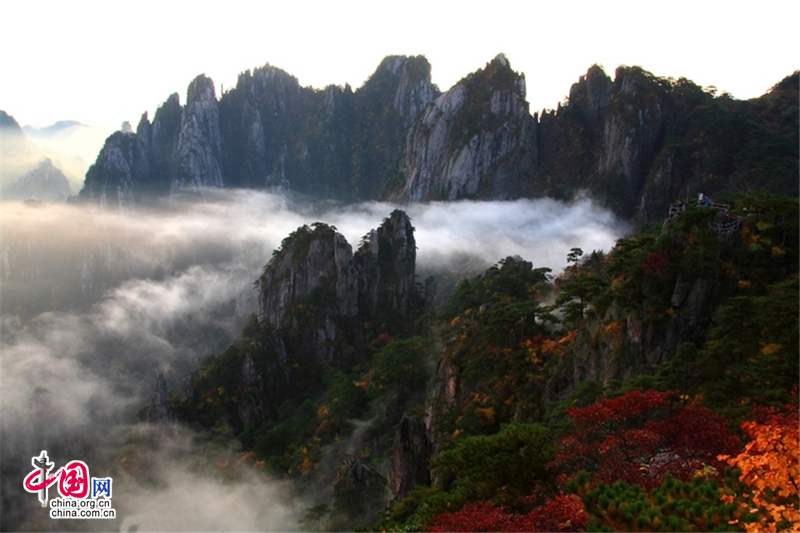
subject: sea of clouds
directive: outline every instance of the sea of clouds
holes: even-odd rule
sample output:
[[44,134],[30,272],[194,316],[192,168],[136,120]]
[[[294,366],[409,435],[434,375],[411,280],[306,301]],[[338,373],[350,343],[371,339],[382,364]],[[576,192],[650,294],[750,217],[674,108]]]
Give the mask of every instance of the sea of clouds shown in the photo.
[[[318,221],[332,224],[356,248],[360,239],[398,207],[406,210],[416,228],[418,274],[452,278],[476,275],[504,257],[518,255],[557,274],[565,265],[570,248],[608,250],[629,228],[588,198],[566,203],[546,199],[499,202],[462,201],[401,206],[377,202],[350,205],[302,203],[267,191],[211,191],[204,201],[182,201],[155,208],[108,213],[89,206],[28,204],[14,201],[0,203],[0,229],[2,233],[2,308],[0,314],[2,440],[0,444],[2,475],[2,529],[38,528],[30,513],[42,512],[34,496],[23,492],[21,477],[44,445],[63,452],[58,464],[81,457],[65,457],[90,449],[110,465],[136,429],[136,412],[148,404],[157,374],[164,372],[173,388],[206,355],[219,352],[234,338],[246,317],[256,311],[257,295],[253,284],[281,240],[298,227]],[[153,483],[146,486],[121,479],[114,497],[121,511],[113,527],[177,530],[196,529],[296,529],[299,503],[278,497],[288,492],[256,471],[225,482],[214,470],[191,468],[192,437],[184,435],[179,442],[186,449],[153,452]],[[110,528],[108,523],[84,521],[77,529]],[[239,450],[231,449],[218,452],[234,463]],[[48,413],[46,430],[31,421]]]

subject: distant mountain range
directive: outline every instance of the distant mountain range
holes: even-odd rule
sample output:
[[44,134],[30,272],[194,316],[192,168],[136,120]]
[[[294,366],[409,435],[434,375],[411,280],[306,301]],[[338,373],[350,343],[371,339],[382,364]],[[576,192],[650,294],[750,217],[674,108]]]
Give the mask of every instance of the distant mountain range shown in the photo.
[[53,202],[65,202],[71,193],[70,185],[64,173],[58,168],[54,166],[52,160],[48,158],[44,158],[35,169],[30,171],[14,182],[2,188],[2,195],[4,199],[34,200]]
[[109,137],[86,177],[80,199],[105,204],[109,208],[148,202],[148,198],[179,194],[202,195],[204,187],[278,188],[318,198],[348,202],[375,199],[403,202],[465,199],[506,199],[547,196],[566,200],[587,192],[623,217],[640,223],[663,217],[670,203],[698,195],[728,196],[760,189],[791,196],[798,196],[798,72],[788,76],[761,97],[743,102],[698,86],[689,80],[659,78],[638,67],[617,67],[613,80],[596,64],[571,87],[568,100],[553,110],[529,114],[524,74],[515,72],[502,54],[443,93],[431,81],[431,66],[424,57],[389,56],[360,88],[330,86],[320,90],[300,86],[296,77],[269,65],[241,73],[236,86],[217,98],[212,80],[201,74],[189,84],[185,106],[174,93],[159,108],[151,121],[145,112],[134,133],[118,132]]
[[78,127],[84,126],[81,122],[73,120],[60,120],[51,125],[38,128],[26,125],[22,129],[26,136],[33,138],[49,138],[55,136],[64,134],[68,130]]

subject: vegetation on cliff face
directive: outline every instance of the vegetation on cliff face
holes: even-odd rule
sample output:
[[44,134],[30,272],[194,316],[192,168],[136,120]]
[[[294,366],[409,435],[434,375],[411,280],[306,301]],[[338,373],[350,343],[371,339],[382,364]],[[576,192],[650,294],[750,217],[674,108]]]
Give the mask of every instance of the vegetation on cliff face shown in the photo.
[[[293,318],[283,330],[254,317],[235,344],[224,353],[207,359],[193,377],[193,397],[174,399],[176,413],[185,423],[239,439],[251,458],[270,472],[300,481],[303,487],[336,486],[334,499],[316,502],[304,523],[331,528],[470,530],[486,527],[503,530],[728,530],[749,529],[766,520],[780,530],[797,522],[797,451],[776,444],[797,434],[797,420],[790,417],[798,380],[798,206],[796,200],[762,194],[739,198],[726,209],[689,205],[661,224],[653,224],[621,240],[607,254],[572,249],[565,272],[556,277],[520,258],[506,258],[482,275],[460,283],[447,310],[438,317],[407,316],[405,327],[361,323],[357,333],[343,334],[342,349],[351,356],[328,361],[312,357],[291,342],[291,329],[301,322]],[[282,247],[300,249],[304,238],[334,229],[322,225],[300,230]],[[415,487],[397,500],[386,487]],[[316,304],[301,298],[292,304],[306,311]],[[401,478],[421,466],[430,474]],[[369,238],[364,238],[362,253],[370,254]],[[375,319],[358,314],[352,324]]]
[[703,89],[687,79],[659,78],[638,67],[619,67],[613,81],[595,65],[571,88],[569,99],[555,111],[544,112],[540,119],[539,144],[539,163],[534,185],[539,194],[568,199],[582,189],[587,189],[621,215],[642,222],[658,220],[671,202],[691,198],[702,192],[714,196],[753,193],[763,189],[779,194],[797,196],[798,153],[797,100],[799,75],[795,73],[785,78],[759,99],[738,101],[725,94],[717,95],[714,88]]

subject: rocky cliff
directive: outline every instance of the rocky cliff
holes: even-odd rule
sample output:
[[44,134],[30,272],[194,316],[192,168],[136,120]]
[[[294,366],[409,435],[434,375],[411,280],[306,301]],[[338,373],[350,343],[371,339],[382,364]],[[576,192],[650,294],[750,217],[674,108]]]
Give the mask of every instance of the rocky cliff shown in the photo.
[[[186,106],[181,106],[177,94],[173,94],[158,110],[151,125],[146,114],[141,118],[136,135],[147,158],[149,170],[130,185],[134,199],[141,201],[150,195],[172,195],[186,192],[201,193],[204,187],[279,188],[325,198],[348,200],[377,198],[395,177],[407,130],[423,108],[440,93],[430,80],[430,64],[422,57],[389,56],[385,59],[360,89],[330,86],[320,90],[300,86],[296,77],[270,65],[241,73],[235,87],[216,98],[213,81],[201,74],[188,86]],[[120,166],[108,160],[110,153],[105,151],[98,156],[94,171],[87,175],[81,197],[92,200],[113,195],[114,176],[106,177],[104,170]]]
[[398,198],[405,201],[452,200],[463,198],[504,199],[533,195],[532,180],[536,165],[536,122],[529,114],[525,91],[525,78],[511,70],[507,59],[501,54],[479,71],[468,76],[428,106],[409,132],[401,171],[406,182]]
[[415,274],[416,246],[410,219],[403,211],[395,210],[379,227],[368,234],[355,254],[346,239],[332,227],[321,223],[299,228],[285,239],[266,267],[259,281],[259,319],[289,333],[300,331],[295,337],[306,352],[321,360],[333,361],[337,354],[340,338],[346,319],[355,317],[362,322],[372,323],[371,327],[347,333],[363,340],[366,329],[389,328],[393,319],[404,320],[419,312],[424,300],[416,285]]
[[80,192],[80,198],[98,203],[103,208],[111,210],[122,210],[137,204],[143,187],[150,179],[150,164],[145,145],[136,134],[116,132],[106,140],[95,164],[91,166],[87,173],[83,188]]
[[220,130],[218,105],[212,80],[202,75],[196,78],[189,86],[186,106],[183,111],[176,147],[176,173],[171,184],[172,194],[185,191],[201,193],[203,188],[224,186],[222,172],[223,144]]
[[725,94],[715,96],[714,89],[706,91],[685,78],[676,80],[657,77],[639,67],[618,67],[613,81],[596,65],[570,89],[569,100],[555,110],[544,112],[540,118],[538,135],[539,157],[534,186],[538,194],[568,199],[580,191],[587,191],[622,216],[638,223],[662,219],[671,202],[693,197],[698,194],[731,196],[763,188],[774,193],[798,196],[797,159],[798,130],[795,119],[790,119],[800,90],[797,73],[786,78],[761,97],[747,101],[737,101]]
[[527,105],[525,75],[513,71],[506,57],[500,54],[482,69],[469,74],[443,94],[431,82],[431,66],[424,57],[391,56],[384,59],[361,88],[329,86],[321,90],[301,86],[295,77],[270,65],[241,73],[235,87],[216,97],[212,80],[200,75],[190,84],[185,107],[174,94],[158,110],[152,124],[143,116],[135,135],[147,160],[147,173],[130,172],[135,181],[120,186],[121,160],[114,150],[103,150],[87,176],[81,196],[91,200],[117,198],[120,206],[151,195],[166,195],[212,187],[278,188],[324,199],[351,201],[378,199],[409,201],[551,197],[570,200],[587,191],[622,217],[640,222],[662,218],[669,203],[698,193],[731,195],[759,188],[797,197],[798,132],[797,121],[798,75],[789,76],[762,97],[745,102],[704,90],[688,80],[659,78],[639,67],[619,66],[613,80],[596,64],[570,88],[569,98],[552,110],[531,116]]

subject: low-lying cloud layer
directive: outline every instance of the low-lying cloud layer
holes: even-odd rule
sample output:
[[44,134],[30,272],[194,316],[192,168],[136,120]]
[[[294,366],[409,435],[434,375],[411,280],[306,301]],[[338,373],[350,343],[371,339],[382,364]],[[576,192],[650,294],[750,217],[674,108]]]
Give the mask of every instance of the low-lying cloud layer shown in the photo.
[[[156,374],[164,372],[173,387],[207,354],[219,352],[234,338],[246,317],[257,309],[253,283],[283,238],[299,226],[319,221],[335,225],[353,247],[398,206],[374,202],[351,206],[294,204],[282,196],[254,191],[214,191],[215,201],[175,203],[161,210],[136,210],[117,215],[99,212],[92,208],[61,205],[32,206],[7,202],[0,204],[2,239],[2,338],[2,464],[2,513],[15,498],[28,498],[17,476],[46,445],[56,450],[60,441],[63,455],[81,453],[83,439],[118,446],[110,436],[134,422],[136,411],[149,402]],[[511,202],[455,202],[405,206],[416,228],[419,273],[454,272],[458,275],[474,275],[508,255],[519,255],[539,266],[561,271],[570,248],[609,249],[627,228],[587,199],[569,205],[549,200],[520,200]],[[248,487],[259,486],[250,496],[270,500],[276,487],[264,480],[245,483],[229,497],[220,481],[207,472],[198,473],[175,465],[175,474],[157,488],[131,489],[126,500],[124,523],[150,529],[231,529],[284,529],[296,527],[296,519],[286,506],[265,518],[259,502],[246,503]],[[31,417],[46,411],[52,420],[46,432],[31,429]],[[190,511],[186,515],[171,513],[174,504]],[[221,502],[228,502],[229,513],[215,513]],[[203,522],[191,518],[210,514],[219,518]],[[6,529],[19,525],[6,516],[2,524]],[[164,455],[162,472],[169,471],[169,455]],[[60,464],[79,457],[61,457]]]

